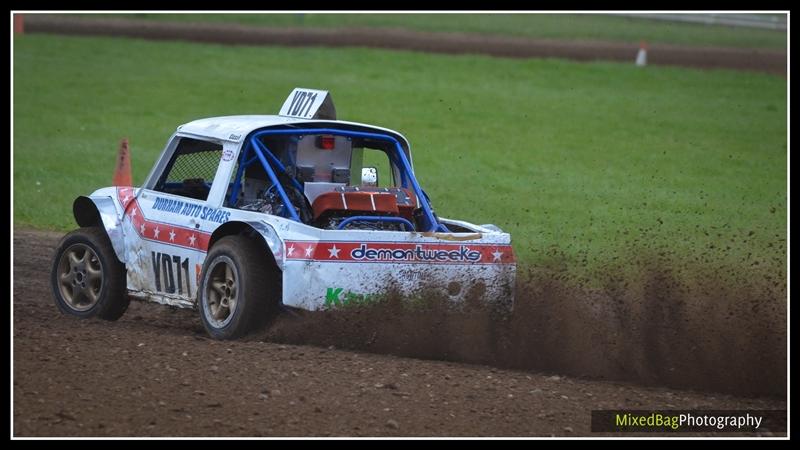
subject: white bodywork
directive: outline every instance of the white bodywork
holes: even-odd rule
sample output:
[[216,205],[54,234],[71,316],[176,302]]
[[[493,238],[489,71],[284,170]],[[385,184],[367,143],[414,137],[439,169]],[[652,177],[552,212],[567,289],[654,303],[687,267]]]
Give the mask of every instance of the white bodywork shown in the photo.
[[[275,215],[223,207],[224,197],[245,139],[251,132],[268,127],[296,124],[322,124],[355,126],[392,135],[402,143],[410,162],[410,149],[404,137],[395,131],[350,122],[309,120],[276,116],[231,116],[199,120],[178,127],[142,188],[112,187],[97,190],[89,197],[96,203],[111,199],[116,210],[116,223],[109,223],[107,210],[101,212],[118,256],[126,265],[128,291],[134,296],[175,306],[192,307],[196,304],[200,274],[213,233],[226,223],[242,222],[255,229],[263,238],[282,273],[282,302],[286,306],[312,310],[335,306],[355,300],[364,300],[390,289],[408,295],[438,290],[454,299],[478,294],[489,299],[511,298],[514,280],[515,261],[509,235],[494,227],[486,227],[441,218],[442,223],[457,225],[472,231],[459,233],[426,233],[416,232],[321,229]],[[153,187],[182,137],[206,140],[222,145],[223,151],[207,200],[203,201],[156,191]]]

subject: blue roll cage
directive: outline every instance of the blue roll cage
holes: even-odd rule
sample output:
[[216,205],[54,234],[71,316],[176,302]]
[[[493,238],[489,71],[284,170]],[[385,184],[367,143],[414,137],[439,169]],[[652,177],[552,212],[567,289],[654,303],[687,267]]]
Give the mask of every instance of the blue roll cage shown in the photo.
[[[235,205],[241,188],[241,180],[246,168],[257,161],[261,164],[277,191],[283,203],[288,206],[284,209],[284,217],[298,222],[302,222],[296,211],[285,190],[279,181],[275,168],[287,176],[295,187],[302,193],[303,189],[299,182],[288,174],[286,168],[276,156],[259,140],[262,136],[277,135],[289,135],[324,134],[351,137],[373,139],[393,143],[393,152],[385,151],[390,160],[391,164],[399,169],[402,188],[409,188],[409,184],[419,200],[423,214],[423,228],[430,232],[449,232],[446,226],[438,221],[434,215],[426,196],[419,185],[411,169],[411,165],[399,141],[395,138],[387,134],[355,131],[326,128],[313,128],[309,129],[294,129],[264,130],[255,132],[249,137],[244,145],[230,195],[228,204]],[[400,222],[396,216],[358,216],[347,219],[340,224],[339,229],[355,220],[382,221],[396,223],[402,223],[404,227],[413,226],[410,222],[404,220]],[[255,155],[249,158],[250,152]]]

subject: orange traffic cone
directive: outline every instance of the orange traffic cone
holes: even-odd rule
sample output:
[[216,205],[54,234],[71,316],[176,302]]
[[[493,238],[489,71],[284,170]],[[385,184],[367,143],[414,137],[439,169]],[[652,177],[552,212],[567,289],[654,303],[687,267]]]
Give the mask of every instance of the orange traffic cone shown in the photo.
[[120,144],[113,181],[113,186],[133,186],[132,177],[132,171],[130,159],[129,144],[127,138],[123,138]]
[[24,28],[23,15],[18,13],[13,14],[14,22],[13,20],[14,28],[14,33],[17,34],[23,34],[24,32]]
[[635,64],[641,67],[646,66],[647,62],[647,45],[645,41],[641,41],[639,51],[638,51]]

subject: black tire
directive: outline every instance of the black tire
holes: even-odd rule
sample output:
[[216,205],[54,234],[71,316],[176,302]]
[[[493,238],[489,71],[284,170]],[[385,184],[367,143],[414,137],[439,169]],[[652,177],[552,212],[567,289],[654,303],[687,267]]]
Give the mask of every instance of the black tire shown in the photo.
[[124,314],[129,304],[129,299],[126,293],[126,270],[124,264],[118,260],[105,230],[97,227],[84,227],[68,233],[60,242],[56,250],[51,271],[51,286],[55,302],[61,312],[82,318],[99,317],[106,320],[117,320]]
[[215,339],[224,340],[238,338],[263,325],[277,310],[278,296],[277,269],[264,252],[264,246],[252,239],[242,235],[225,236],[213,245],[206,258],[201,275],[198,297],[198,309],[204,326],[209,335]]

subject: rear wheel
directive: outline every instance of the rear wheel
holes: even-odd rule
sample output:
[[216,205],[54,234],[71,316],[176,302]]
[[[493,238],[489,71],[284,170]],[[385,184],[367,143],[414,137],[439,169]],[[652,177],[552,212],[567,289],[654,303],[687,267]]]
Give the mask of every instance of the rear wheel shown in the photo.
[[265,323],[267,319],[273,315],[277,306],[277,293],[276,270],[266,255],[262,253],[263,248],[252,239],[241,235],[224,237],[214,244],[206,258],[201,276],[201,282],[198,301],[201,319],[206,330],[215,339],[234,339],[240,337]]
[[104,230],[97,227],[84,227],[65,235],[57,247],[51,272],[51,285],[56,305],[64,313],[83,318],[87,318],[96,316],[108,320],[116,320],[123,315],[129,304],[129,299],[125,293],[126,283],[126,268],[117,258],[110,241]]

